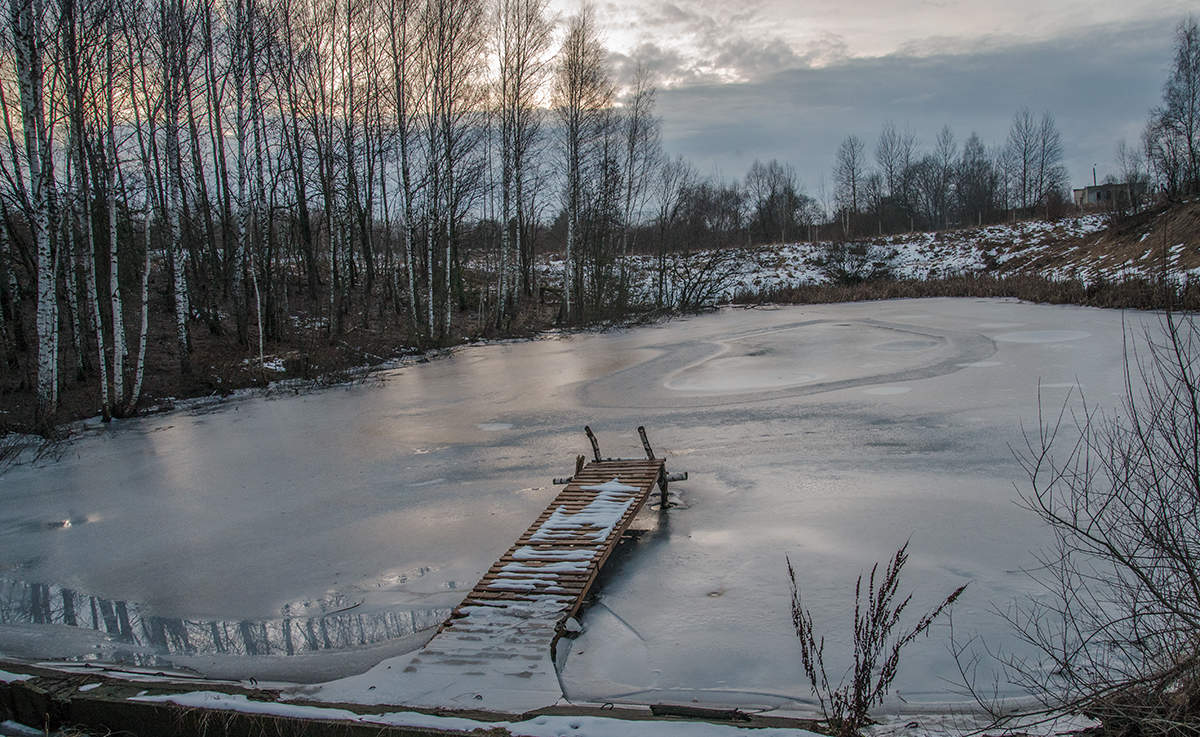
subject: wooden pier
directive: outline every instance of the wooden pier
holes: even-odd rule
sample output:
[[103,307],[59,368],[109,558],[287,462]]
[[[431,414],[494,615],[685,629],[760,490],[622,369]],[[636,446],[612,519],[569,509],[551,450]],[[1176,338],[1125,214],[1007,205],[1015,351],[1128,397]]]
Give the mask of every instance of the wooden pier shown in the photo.
[[555,481],[567,484],[514,544],[493,564],[424,648],[413,654],[403,671],[421,674],[422,692],[408,694],[409,703],[439,705],[475,702],[474,706],[485,706],[497,698],[528,705],[555,701],[561,694],[555,667],[557,644],[567,630],[568,620],[578,613],[604,565],[633,520],[658,486],[665,510],[669,481],[686,479],[686,474],[668,475],[663,458],[656,457],[642,428],[638,427],[646,457],[637,459],[602,458],[594,434],[585,428],[593,449],[593,460],[585,465],[583,455],[578,458],[573,476]]

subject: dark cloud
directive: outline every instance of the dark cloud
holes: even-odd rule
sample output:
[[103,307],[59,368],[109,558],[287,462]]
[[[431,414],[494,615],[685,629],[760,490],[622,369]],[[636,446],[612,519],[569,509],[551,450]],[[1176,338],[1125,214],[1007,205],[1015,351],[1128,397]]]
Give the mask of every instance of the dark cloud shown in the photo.
[[[968,54],[948,40],[928,39],[902,53],[874,59],[846,60],[836,38],[826,39],[830,55],[842,60],[822,67],[811,67],[811,56],[786,50],[767,40],[756,44],[737,38],[713,48],[716,62],[756,70],[755,81],[738,84],[698,84],[659,91],[659,111],[664,120],[664,144],[671,153],[682,153],[704,170],[740,177],[754,158],[781,158],[795,165],[813,192],[821,175],[828,179],[835,147],[850,132],[864,137],[871,152],[882,123],[889,120],[914,131],[927,147],[943,124],[949,124],[961,140],[976,130],[988,145],[1003,142],[1014,112],[1021,107],[1054,113],[1064,138],[1068,167],[1074,184],[1090,178],[1092,163],[1100,164],[1100,176],[1112,171],[1113,148],[1120,137],[1135,143],[1150,107],[1156,104],[1171,60],[1174,21],[1156,21],[1123,28],[1090,28],[1068,38],[1032,44],[980,43]],[[689,62],[658,47],[656,59],[663,70]]]

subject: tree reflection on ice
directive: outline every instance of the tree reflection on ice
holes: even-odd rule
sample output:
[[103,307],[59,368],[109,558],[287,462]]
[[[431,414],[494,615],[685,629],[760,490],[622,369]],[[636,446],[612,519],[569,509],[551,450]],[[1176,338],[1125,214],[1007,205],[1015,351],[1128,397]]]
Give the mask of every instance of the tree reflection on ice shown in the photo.
[[156,616],[145,612],[145,606],[132,602],[105,599],[60,586],[0,578],[0,625],[25,624],[57,624],[103,632],[117,642],[163,655],[223,654],[232,655],[289,655],[359,647],[405,637],[440,624],[451,613],[449,609],[395,609],[362,612],[348,597],[338,595],[316,602],[314,606],[297,606],[303,613],[294,616],[291,605],[285,606],[281,618],[262,620],[204,620]]

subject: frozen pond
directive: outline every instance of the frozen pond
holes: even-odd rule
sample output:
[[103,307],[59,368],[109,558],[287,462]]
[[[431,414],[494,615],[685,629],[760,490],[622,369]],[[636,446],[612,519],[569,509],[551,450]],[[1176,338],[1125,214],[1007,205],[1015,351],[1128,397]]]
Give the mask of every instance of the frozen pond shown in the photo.
[[[115,423],[73,442],[60,462],[0,476],[0,626],[0,652],[15,656],[145,660],[227,677],[273,677],[312,681],[364,669],[384,656],[416,645],[554,496],[551,477],[569,475],[575,454],[588,452],[582,424],[595,428],[607,455],[639,455],[635,426],[643,423],[672,470],[689,470],[690,481],[673,486],[683,506],[642,521],[648,531],[614,557],[561,675],[568,698],[592,701],[692,700],[739,704],[774,704],[808,696],[791,627],[784,554],[790,555],[830,649],[846,646],[856,575],[912,537],[907,582],[921,607],[969,579],[972,584],[955,611],[955,629],[1011,644],[992,610],[1030,589],[1019,569],[1044,538],[1029,514],[1013,504],[1021,473],[1009,449],[1037,419],[1038,386],[1055,407],[1078,385],[1093,403],[1112,405],[1121,386],[1122,312],[988,300],[937,299],[729,311],[632,330],[463,349],[450,358],[399,370],[379,380],[305,395],[241,401],[214,410]],[[912,702],[953,699],[941,677],[953,674],[942,631],[915,644],[900,672],[899,692]],[[90,632],[87,616],[106,618],[118,623],[123,609],[129,637],[106,637]],[[1131,330],[1157,321],[1153,315],[1125,314]],[[67,596],[74,628],[62,625]]]

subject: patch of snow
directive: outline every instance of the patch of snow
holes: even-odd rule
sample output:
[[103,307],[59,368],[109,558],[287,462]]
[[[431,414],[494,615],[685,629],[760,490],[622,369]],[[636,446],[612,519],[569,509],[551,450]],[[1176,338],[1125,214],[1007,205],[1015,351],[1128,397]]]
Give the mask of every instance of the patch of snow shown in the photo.
[[619,483],[618,477],[603,484],[580,488],[599,492],[593,501],[577,512],[570,512],[561,504],[551,515],[529,538],[534,542],[590,539],[598,543],[605,540],[633,503],[631,496],[638,488]]
[[258,358],[247,358],[242,361],[242,365],[247,366],[259,366],[263,369],[279,373],[286,372],[283,358],[278,356],[264,356],[261,363]]
[[258,715],[304,719],[345,721],[364,724],[471,732],[477,730],[504,729],[516,737],[647,737],[816,737],[814,733],[806,730],[783,728],[767,728],[749,729],[728,725],[699,722],[628,720],[603,717],[577,716],[539,716],[523,721],[504,721],[488,722],[465,718],[425,714],[418,712],[391,712],[379,714],[360,714],[344,709],[252,700],[244,695],[224,694],[209,691],[134,697],[133,702],[168,703],[190,708],[218,709]]
[[526,546],[517,549],[512,556],[515,560],[552,560],[575,561],[589,561],[594,557],[596,550],[584,548],[546,548],[542,549]]
[[508,572],[534,573],[545,572],[586,572],[588,569],[588,561],[591,558],[578,561],[568,561],[549,563],[535,566],[519,563],[510,563],[503,566],[502,570]]
[[0,682],[8,683],[25,681],[34,678],[34,676],[27,674],[22,674],[7,672],[9,671],[0,670]]

